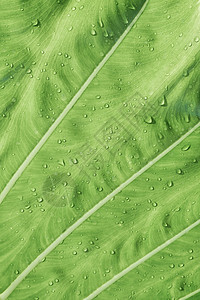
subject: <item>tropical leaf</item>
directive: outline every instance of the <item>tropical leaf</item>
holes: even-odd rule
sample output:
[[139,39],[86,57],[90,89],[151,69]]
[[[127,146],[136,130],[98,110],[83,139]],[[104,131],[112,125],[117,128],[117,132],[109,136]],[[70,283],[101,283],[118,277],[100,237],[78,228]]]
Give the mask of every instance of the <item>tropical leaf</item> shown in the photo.
[[199,2],[195,0],[161,1],[155,0],[147,1],[115,0],[93,1],[27,1],[13,0],[9,2],[2,0],[0,5],[1,25],[1,87],[1,139],[1,194],[0,225],[1,299],[94,299],[177,299],[196,295],[199,290],[198,273],[199,235],[199,157],[200,108],[199,103],[199,49]]

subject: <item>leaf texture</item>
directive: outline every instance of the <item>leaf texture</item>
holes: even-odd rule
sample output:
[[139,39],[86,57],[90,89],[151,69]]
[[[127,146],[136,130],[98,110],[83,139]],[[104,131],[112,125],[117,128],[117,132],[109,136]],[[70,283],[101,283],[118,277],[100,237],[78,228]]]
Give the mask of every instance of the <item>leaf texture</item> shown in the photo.
[[[93,299],[96,295],[98,299],[178,299],[198,289],[198,236],[199,204],[199,108],[199,1],[163,1],[151,0],[143,13],[118,47],[109,58],[55,129],[6,195],[0,207],[1,299]],[[61,1],[49,3],[40,1],[24,2],[13,0],[9,5],[3,0],[1,13],[4,17],[2,32],[6,46],[2,54],[1,76],[2,80],[1,123],[1,187],[2,191],[23,162],[101,61],[120,38],[127,27],[141,11],[146,1]],[[194,228],[159,250],[147,260],[141,261],[149,253],[192,225]],[[140,264],[119,278],[122,271],[141,259]],[[115,280],[105,290],[103,285],[116,276]],[[44,256],[49,246],[51,251]],[[30,265],[35,261],[34,270]],[[52,245],[58,239],[59,243]]]

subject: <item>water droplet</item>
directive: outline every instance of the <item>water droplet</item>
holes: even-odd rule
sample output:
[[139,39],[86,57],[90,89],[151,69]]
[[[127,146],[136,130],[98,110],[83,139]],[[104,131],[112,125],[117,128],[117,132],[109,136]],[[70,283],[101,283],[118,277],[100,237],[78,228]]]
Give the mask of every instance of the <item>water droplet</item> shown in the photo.
[[73,251],[73,255],[77,255],[77,251]]
[[189,123],[190,121],[190,115],[186,115],[184,118],[186,123]]
[[188,70],[184,70],[183,73],[184,78],[185,77],[189,76],[189,74]]
[[103,187],[100,187],[96,189],[100,192],[103,191]]
[[148,116],[144,119],[145,123],[150,124],[154,124],[155,122],[153,118],[154,117]]
[[180,149],[183,151],[186,151],[190,149],[191,145],[189,144],[184,146]]
[[36,19],[32,21],[32,25],[35,27],[40,26],[40,22],[39,19]]
[[102,29],[104,26],[104,24],[101,18],[99,21],[99,24]]
[[65,166],[65,162],[63,158],[62,160],[58,161],[58,164],[62,166]]
[[41,198],[39,198],[36,200],[40,203],[43,202],[43,198],[39,197]]
[[167,185],[169,186],[167,187],[173,187],[174,183],[173,185],[173,181],[169,181]]
[[97,34],[96,30],[93,28],[91,31],[91,35],[94,36],[98,35]]
[[160,100],[160,103],[159,101],[160,106],[167,106],[167,101],[166,96],[162,96],[164,97]]
[[181,267],[184,267],[184,264],[182,263],[177,266]]
[[78,159],[75,158],[72,160],[73,164],[78,164]]
[[183,169],[177,169],[176,173],[177,171],[177,174],[182,175],[184,174],[182,170]]
[[132,2],[131,5],[128,7],[132,10],[135,10],[136,8]]

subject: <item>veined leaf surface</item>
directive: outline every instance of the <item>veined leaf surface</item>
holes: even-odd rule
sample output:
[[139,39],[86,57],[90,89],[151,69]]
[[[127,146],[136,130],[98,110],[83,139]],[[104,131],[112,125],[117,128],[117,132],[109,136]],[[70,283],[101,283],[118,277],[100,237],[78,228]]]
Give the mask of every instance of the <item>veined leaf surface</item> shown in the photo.
[[199,54],[199,9],[199,1],[139,1],[89,1],[25,1],[13,0],[9,3],[3,0],[0,5],[2,21],[1,52],[1,142],[1,184],[0,227],[1,282],[0,289],[2,299],[89,299],[178,299],[192,293],[200,288],[198,280],[198,230],[200,225],[198,200],[200,192],[199,181],[199,115]]

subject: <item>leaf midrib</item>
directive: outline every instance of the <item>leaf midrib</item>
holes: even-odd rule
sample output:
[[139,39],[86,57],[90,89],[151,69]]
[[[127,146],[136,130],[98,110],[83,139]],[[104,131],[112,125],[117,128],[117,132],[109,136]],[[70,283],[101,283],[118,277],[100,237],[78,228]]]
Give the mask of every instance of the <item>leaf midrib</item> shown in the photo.
[[[114,283],[144,262],[149,259],[174,242],[185,234],[187,233],[197,226],[200,225],[200,219],[195,222],[176,235],[159,246],[152,251],[147,254],[140,259],[129,266],[116,275],[111,279],[104,284],[102,285],[93,292],[90,295],[83,299],[84,300],[91,300],[93,299]],[[187,299],[190,297],[184,298],[186,297],[182,298],[180,299]]]
[[[108,195],[91,209],[70,227],[64,232],[50,245],[21,273],[0,296],[0,299],[3,300],[7,298],[13,291],[23,280],[45,257],[52,251],[67,237],[85,221],[98,210],[121,191],[137,178],[145,172],[160,160],[189,136],[196,130],[200,127],[200,122],[199,122],[187,132],[175,142],[156,157],[140,170],[134,174],[111,193]],[[195,223],[194,223],[172,238],[149,253],[126,269],[124,270],[132,270],[131,266],[135,268],[140,261],[140,264],[159,251],[160,247],[165,247],[199,224],[200,224],[200,219]],[[114,282],[112,278],[110,282],[109,280],[110,285],[106,284],[102,286],[103,288],[100,292],[109,286],[117,280],[126,274],[128,272],[125,272],[124,275],[117,277],[117,274],[114,278]],[[97,290],[88,297],[92,296],[92,298],[86,298],[86,300],[93,299],[96,295],[96,291],[100,291],[98,288]],[[118,274],[123,274],[123,271]]]
[[150,0],[146,0],[144,4],[136,16],[110,50],[91,74],[79,90],[72,99],[67,105],[59,116],[56,120],[50,127],[38,143],[34,148],[29,154],[21,165],[9,181],[3,190],[0,195],[0,205],[4,199],[9,192],[12,188],[18,179],[22,174],[26,168],[46,142],[51,135],[62,121],[68,113],[84,92],[99,72],[110,58],[115,51],[125,38],[144,11],[149,1]]

